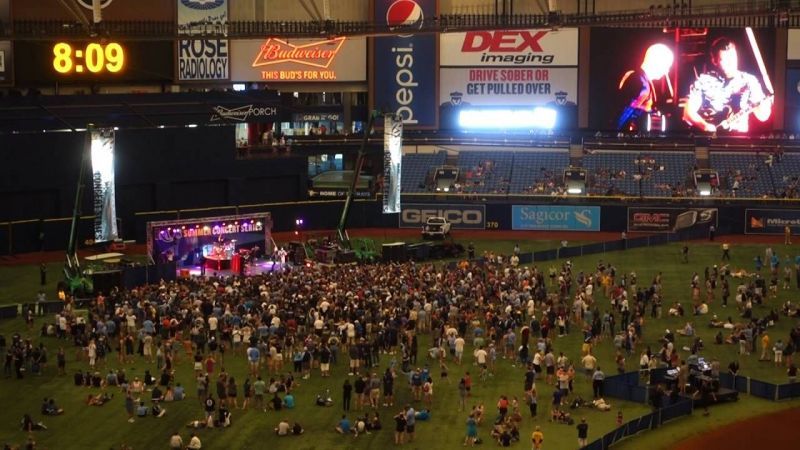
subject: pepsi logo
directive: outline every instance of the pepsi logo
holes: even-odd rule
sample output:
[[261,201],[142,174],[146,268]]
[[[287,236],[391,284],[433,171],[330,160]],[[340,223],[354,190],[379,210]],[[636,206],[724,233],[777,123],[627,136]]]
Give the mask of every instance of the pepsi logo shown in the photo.
[[422,28],[424,21],[424,16],[422,8],[415,0],[397,0],[388,7],[386,17],[386,22],[390,29],[401,28]]

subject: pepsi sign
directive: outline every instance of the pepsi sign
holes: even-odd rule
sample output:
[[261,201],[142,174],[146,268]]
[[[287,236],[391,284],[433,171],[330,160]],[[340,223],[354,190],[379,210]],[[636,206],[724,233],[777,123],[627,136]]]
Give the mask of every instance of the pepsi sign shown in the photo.
[[422,28],[426,18],[436,17],[438,7],[437,0],[374,0],[373,16],[376,23],[385,23],[390,30],[396,31],[398,35],[373,38],[373,58],[371,82],[371,101],[373,107],[392,112],[399,116],[406,127],[412,128],[437,128],[437,57],[436,53],[438,37],[434,34],[412,34]]

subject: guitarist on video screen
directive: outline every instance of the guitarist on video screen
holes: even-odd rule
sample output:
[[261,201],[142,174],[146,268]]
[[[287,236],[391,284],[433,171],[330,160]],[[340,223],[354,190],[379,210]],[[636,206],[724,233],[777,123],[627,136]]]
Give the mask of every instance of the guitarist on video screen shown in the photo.
[[[766,95],[759,80],[753,75],[739,70],[739,62],[736,44],[728,38],[720,37],[711,43],[710,56],[713,69],[698,76],[691,86],[684,110],[683,118],[695,128],[709,132],[725,131],[738,132],[748,132],[748,121],[751,113],[761,122],[767,121],[771,115],[774,95]],[[763,66],[757,46],[753,45],[759,65]],[[764,79],[769,91],[771,87],[768,78]],[[761,70],[765,76],[765,70]]]

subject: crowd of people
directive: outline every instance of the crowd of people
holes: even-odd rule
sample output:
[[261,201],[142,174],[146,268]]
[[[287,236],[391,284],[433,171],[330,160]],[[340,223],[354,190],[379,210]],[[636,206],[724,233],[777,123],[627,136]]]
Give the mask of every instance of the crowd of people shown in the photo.
[[[685,354],[669,329],[657,349],[641,343],[646,317],[659,318],[670,295],[664,292],[661,272],[641,285],[635,272],[625,273],[609,262],[599,261],[593,271],[575,271],[569,261],[547,268],[517,266],[500,254],[486,253],[482,262],[465,261],[452,265],[407,262],[390,264],[299,267],[251,277],[217,277],[182,279],[97,296],[86,317],[76,312],[68,298],[63,311],[43,325],[41,335],[59,339],[58,372],[65,373],[64,343],[72,341],[82,370],[74,374],[74,385],[104,389],[98,394],[88,394],[86,405],[102,406],[113,398],[112,388],[122,391],[128,421],[166,415],[165,404],[187,398],[186,390],[175,379],[175,372],[193,370],[197,398],[205,416],[187,424],[191,429],[231,427],[233,410],[252,408],[278,411],[295,409],[294,392],[305,378],[330,375],[331,365],[347,368],[348,376],[342,387],[342,418],[332,427],[339,433],[355,436],[381,430],[380,408],[394,408],[397,389],[408,389],[410,400],[395,416],[395,444],[413,442],[416,422],[430,420],[438,389],[459,389],[460,409],[466,412],[472,389],[471,369],[481,383],[491,383],[498,363],[519,367],[524,389],[500,398],[489,436],[503,446],[519,441],[523,407],[536,419],[544,385],[554,389],[548,418],[556,423],[575,424],[568,406],[584,404],[605,412],[611,409],[603,398],[603,372],[594,348],[607,340],[615,349],[614,361],[604,361],[622,373],[630,366],[626,361],[638,353],[641,368],[680,367],[705,348],[699,339],[691,340],[691,350]],[[772,346],[766,332],[782,315],[776,309],[758,318],[751,305],[765,302],[768,294],[754,278],[740,278],[732,306],[740,309],[725,322],[713,318],[708,325],[730,330],[729,339],[749,353],[761,341],[763,359],[771,349],[778,359],[778,346]],[[47,348],[15,334],[6,350],[5,376],[23,375],[21,368],[46,367]],[[734,278],[725,265],[691,277],[692,300],[716,304],[720,289],[725,307]],[[482,403],[472,407],[466,420],[465,446],[481,442],[477,431],[486,414]],[[800,328],[795,328],[780,347],[780,364],[793,367],[792,355],[800,343]],[[559,337],[572,333],[581,334],[580,360],[572,361],[565,355],[574,349],[556,348]],[[573,383],[581,372],[593,386],[594,400],[586,403],[574,396]],[[301,435],[304,426],[281,419],[274,428],[278,436]],[[141,378],[128,375],[124,367],[139,358],[150,366]],[[234,357],[247,361],[246,373],[228,373],[224,363]],[[321,407],[337,403],[328,392],[316,400]],[[42,412],[60,411],[51,398],[45,400]],[[449,387],[450,371],[457,366],[459,384]],[[588,424],[582,419],[577,428],[585,442]],[[118,368],[102,375],[115,355]],[[531,438],[534,446],[544,438],[538,429]],[[691,323],[681,331],[688,337],[694,336]],[[24,423],[32,431],[37,423],[28,416]],[[706,297],[695,293],[706,286]],[[351,407],[358,415],[350,421]],[[782,312],[797,311],[788,305]]]

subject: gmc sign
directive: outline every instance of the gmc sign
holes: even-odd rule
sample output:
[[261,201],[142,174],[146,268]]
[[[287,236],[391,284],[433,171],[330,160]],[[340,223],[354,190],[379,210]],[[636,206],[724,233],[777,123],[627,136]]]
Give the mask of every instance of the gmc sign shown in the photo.
[[399,228],[418,228],[425,224],[428,218],[433,217],[443,217],[452,224],[452,229],[485,229],[486,220],[485,205],[454,205],[432,204],[403,204],[401,207],[401,213],[399,216]]

